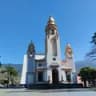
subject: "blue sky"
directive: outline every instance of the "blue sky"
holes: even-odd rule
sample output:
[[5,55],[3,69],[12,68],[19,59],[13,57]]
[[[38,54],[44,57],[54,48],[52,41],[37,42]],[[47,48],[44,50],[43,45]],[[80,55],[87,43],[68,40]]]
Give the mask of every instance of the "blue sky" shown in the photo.
[[0,61],[3,63],[13,63],[18,64],[23,62],[23,56],[26,52],[28,44],[30,41],[31,40],[34,42],[36,49],[37,54],[39,52],[41,53],[45,51],[44,49],[45,47],[44,43],[45,37],[45,27],[49,16],[53,16],[55,18],[59,33],[61,43],[61,47],[62,59],[64,58],[64,50],[67,42],[71,43],[74,53],[74,57],[75,61],[81,60],[84,59],[85,54],[91,49],[91,43],[90,45],[91,37],[96,30],[96,0],[0,0],[0,57],[1,55]]

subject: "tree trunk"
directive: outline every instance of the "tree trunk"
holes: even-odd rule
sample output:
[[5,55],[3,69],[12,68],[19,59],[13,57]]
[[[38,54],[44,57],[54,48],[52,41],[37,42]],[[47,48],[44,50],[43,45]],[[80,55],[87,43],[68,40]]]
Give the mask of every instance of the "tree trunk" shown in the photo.
[[84,87],[87,87],[86,80],[84,80]]

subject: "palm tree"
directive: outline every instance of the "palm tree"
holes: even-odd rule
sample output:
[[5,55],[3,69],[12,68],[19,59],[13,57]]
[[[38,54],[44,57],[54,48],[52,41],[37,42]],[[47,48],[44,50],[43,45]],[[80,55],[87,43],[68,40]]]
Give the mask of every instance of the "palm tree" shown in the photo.
[[92,42],[95,46],[96,44],[96,33],[95,31],[93,37],[92,35],[92,39],[91,44]]
[[95,31],[92,37],[91,44],[92,42],[92,50],[91,48],[90,53],[89,51],[86,55],[87,59],[93,61],[91,62],[96,61],[96,33]]

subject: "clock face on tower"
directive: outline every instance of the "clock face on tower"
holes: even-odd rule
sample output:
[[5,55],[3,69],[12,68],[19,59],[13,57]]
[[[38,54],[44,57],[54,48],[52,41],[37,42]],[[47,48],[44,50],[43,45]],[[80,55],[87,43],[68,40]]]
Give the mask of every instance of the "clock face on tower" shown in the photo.
[[34,57],[35,52],[35,48],[32,42],[31,42],[28,47],[27,54],[28,52],[28,57],[30,58]]
[[30,52],[29,51],[28,56],[29,58],[33,58],[35,54],[33,51],[32,53]]
[[32,57],[34,56],[31,54],[29,54],[30,59]]

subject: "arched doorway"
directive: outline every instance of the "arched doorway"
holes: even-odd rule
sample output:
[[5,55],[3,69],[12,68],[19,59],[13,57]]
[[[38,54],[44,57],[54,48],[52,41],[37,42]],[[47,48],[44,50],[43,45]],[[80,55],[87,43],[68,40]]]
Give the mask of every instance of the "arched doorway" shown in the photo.
[[69,82],[71,82],[71,72],[70,71],[66,71],[66,80]]
[[56,69],[52,69],[52,83],[58,83],[59,81],[58,70]]

